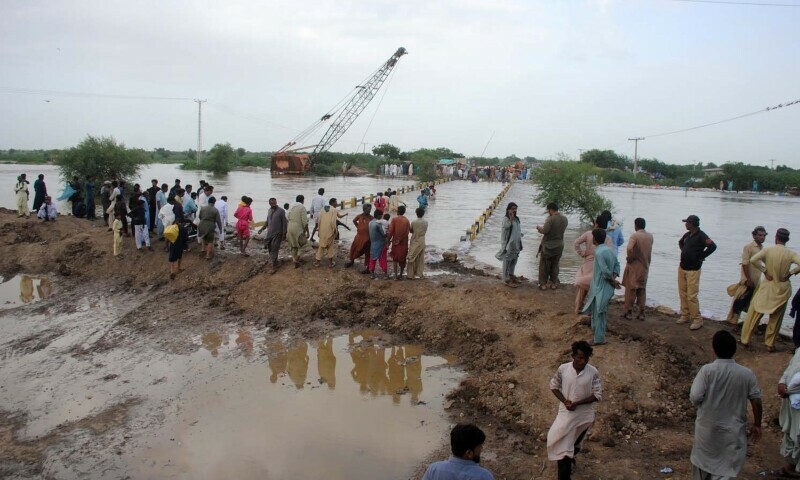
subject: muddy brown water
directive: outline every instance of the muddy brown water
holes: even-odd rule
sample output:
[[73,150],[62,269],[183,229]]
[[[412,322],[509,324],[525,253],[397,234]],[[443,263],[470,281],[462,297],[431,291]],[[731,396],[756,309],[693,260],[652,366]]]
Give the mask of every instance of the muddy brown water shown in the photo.
[[[144,296],[121,294],[110,297],[99,294],[82,296],[75,304],[60,303],[58,294],[37,304],[1,311],[0,322],[0,412],[21,422],[14,438],[21,445],[43,444],[42,463],[34,478],[256,478],[285,479],[316,478],[345,479],[406,478],[444,443],[449,424],[445,412],[445,395],[455,388],[464,374],[454,367],[454,359],[429,356],[418,345],[396,344],[377,331],[361,331],[309,341],[266,329],[222,324],[171,339],[156,341],[172,345],[165,350],[143,336],[123,333],[117,320],[141,307]],[[119,338],[108,348],[109,338]]]

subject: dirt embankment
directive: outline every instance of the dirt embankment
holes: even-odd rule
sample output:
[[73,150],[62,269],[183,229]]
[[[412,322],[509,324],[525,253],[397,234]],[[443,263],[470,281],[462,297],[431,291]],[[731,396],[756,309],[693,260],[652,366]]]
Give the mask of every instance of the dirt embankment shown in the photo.
[[[572,314],[573,288],[542,292],[529,285],[511,291],[493,277],[447,273],[419,281],[373,281],[351,269],[314,268],[308,261],[298,270],[288,264],[270,276],[263,255],[244,257],[227,252],[206,263],[195,250],[185,255],[184,270],[174,282],[168,280],[166,255],[156,243],[156,252],[136,253],[131,239],[125,238],[125,259],[116,261],[111,254],[111,237],[104,227],[66,216],[52,225],[16,218],[12,212],[0,210],[0,275],[7,278],[18,272],[56,275],[61,296],[85,288],[104,288],[112,295],[123,292],[149,296],[137,315],[118,319],[118,327],[91,348],[113,349],[128,336],[148,336],[158,348],[176,352],[192,347],[182,340],[189,326],[220,321],[266,326],[311,338],[335,331],[366,327],[380,329],[425,346],[432,353],[456,355],[468,376],[447,402],[453,421],[466,420],[480,424],[489,434],[484,463],[501,479],[555,478],[554,466],[546,458],[545,437],[556,412],[556,401],[549,389],[549,379],[559,364],[568,360],[571,341],[591,338],[590,330]],[[723,325],[709,323],[696,333],[674,323],[674,317],[652,311],[645,322],[620,320],[621,308],[611,306],[608,345],[596,348],[592,363],[598,367],[604,380],[604,401],[597,405],[597,421],[580,462],[580,478],[689,478],[694,411],[688,400],[688,390],[699,366],[713,359],[710,336]],[[751,452],[742,478],[757,478],[760,471],[780,465],[779,400],[774,394],[777,381],[790,358],[786,343],[778,345],[784,353],[768,354],[759,346],[738,353],[737,361],[755,370],[765,396],[764,439]],[[46,448],[68,429],[30,443],[18,442],[13,434],[25,420],[5,414],[0,418],[0,464],[42,465]],[[666,465],[675,470],[671,476],[658,473]]]

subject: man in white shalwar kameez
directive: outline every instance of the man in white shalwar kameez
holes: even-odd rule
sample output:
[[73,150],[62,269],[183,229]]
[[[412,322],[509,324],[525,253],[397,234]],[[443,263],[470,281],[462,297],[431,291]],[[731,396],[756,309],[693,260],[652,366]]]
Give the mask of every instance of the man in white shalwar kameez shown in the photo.
[[550,389],[560,402],[557,416],[548,433],[547,440],[547,448],[549,460],[558,462],[558,480],[570,480],[572,471],[576,465],[575,457],[580,450],[581,443],[595,419],[594,402],[600,401],[602,396],[602,387],[599,373],[595,367],[588,364],[593,349],[585,340],[572,343],[572,362],[563,363],[550,381]]
[[727,330],[720,330],[712,337],[712,344],[717,360],[702,367],[695,378],[690,391],[690,400],[697,408],[693,447],[691,452],[692,480],[722,480],[735,479],[745,463],[747,447],[747,402],[751,404],[754,419],[751,429],[752,440],[755,444],[761,437],[762,408],[761,393],[756,377],[751,370],[738,364],[733,360],[736,350],[736,340]]

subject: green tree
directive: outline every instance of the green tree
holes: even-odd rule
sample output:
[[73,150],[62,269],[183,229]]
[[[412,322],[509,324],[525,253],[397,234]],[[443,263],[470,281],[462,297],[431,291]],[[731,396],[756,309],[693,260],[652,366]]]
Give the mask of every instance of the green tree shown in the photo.
[[224,144],[217,144],[209,151],[204,163],[206,168],[216,174],[224,174],[229,172],[232,168],[236,155],[230,143],[226,143]]
[[389,143],[385,143],[372,148],[372,152],[374,155],[383,156],[390,159],[395,160],[399,160],[401,157],[401,152],[399,148]]
[[561,161],[549,161],[544,163],[534,172],[534,179],[538,186],[539,192],[535,197],[535,202],[543,206],[551,202],[555,202],[563,213],[577,213],[583,222],[590,223],[602,210],[612,210],[613,203],[597,192],[599,170],[590,164],[581,162]]
[[75,174],[84,179],[87,175],[92,175],[98,179],[129,179],[137,174],[141,166],[149,162],[146,155],[141,149],[128,149],[122,144],[118,144],[113,137],[94,137],[89,135],[78,145],[68,150],[62,155],[55,158],[55,164],[60,167],[62,178],[69,179]]
[[236,153],[237,157],[242,158],[246,153],[246,149],[242,148],[244,147],[240,147],[236,149]]
[[437,176],[436,168],[439,158],[443,158],[439,155],[441,149],[420,149],[410,153],[408,159],[414,166],[414,173],[421,182],[434,180]]
[[591,163],[600,168],[614,168],[624,170],[627,168],[632,167],[630,160],[625,157],[619,155],[612,150],[607,150],[591,149],[582,153],[580,158],[582,162]]

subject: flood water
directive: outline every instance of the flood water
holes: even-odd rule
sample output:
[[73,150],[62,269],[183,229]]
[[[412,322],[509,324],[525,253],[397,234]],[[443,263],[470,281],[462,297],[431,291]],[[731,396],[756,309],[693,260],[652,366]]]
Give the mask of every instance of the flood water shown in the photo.
[[[126,459],[137,478],[257,478],[282,479],[316,478],[343,479],[406,478],[421,460],[440,446],[447,423],[443,416],[444,395],[456,386],[460,376],[444,358],[425,356],[421,348],[413,345],[387,345],[376,338],[377,332],[360,332],[308,342],[304,340],[284,341],[276,337],[255,340],[248,332],[240,331],[226,334],[205,334],[199,340],[203,345],[202,355],[210,364],[205,380],[179,394],[177,415],[171,418],[139,447],[134,447]],[[234,370],[227,367],[223,376],[214,365],[214,359],[228,356],[233,352],[242,357]],[[246,361],[248,357],[256,355],[259,350],[266,352],[267,363]]]
[[[800,220],[792,215],[800,203],[800,199],[782,196],[656,189],[641,189],[611,187],[602,189],[602,193],[614,202],[615,217],[622,225],[626,240],[633,231],[633,222],[636,217],[644,217],[647,223],[646,229],[654,235],[653,255],[648,282],[648,303],[680,308],[677,287],[677,270],[680,252],[677,242],[685,232],[685,227],[681,220],[693,213],[701,218],[700,228],[712,238],[719,248],[703,264],[699,297],[702,314],[717,319],[725,319],[730,305],[730,299],[726,292],[727,285],[738,282],[742,248],[752,240],[751,232],[756,225],[763,225],[769,233],[765,246],[774,245],[774,232],[781,227],[789,229],[796,242],[800,242]],[[532,204],[532,199],[536,192],[535,187],[528,184],[517,183],[511,189],[498,210],[499,214],[492,217],[486,230],[478,236],[469,253],[477,260],[500,268],[501,263],[493,257],[498,250],[502,215],[509,201],[516,201],[524,234],[524,248],[517,266],[517,273],[536,280],[538,264],[535,255],[541,236],[535,231],[535,225],[542,225],[547,215],[542,207]],[[572,283],[582,260],[573,250],[573,241],[589,228],[572,215],[565,239],[565,251],[561,263],[561,283]],[[619,261],[624,271],[626,242],[620,249]],[[784,320],[783,333],[794,323],[788,314]],[[787,246],[798,248],[791,240]]]
[[186,479],[257,478],[284,479],[313,478],[346,479],[408,478],[422,461],[445,444],[449,423],[445,411],[445,395],[456,387],[464,374],[453,366],[455,359],[430,356],[418,345],[395,343],[377,331],[365,330],[308,341],[269,329],[220,323],[195,332],[182,332],[170,337],[132,333],[119,325],[119,319],[137,312],[145,300],[142,296],[121,294],[113,297],[97,292],[70,300],[55,295],[43,301],[40,309],[28,304],[0,312],[0,410],[25,420],[14,436],[23,443],[50,438],[55,442],[44,454],[43,478],[175,478]]

